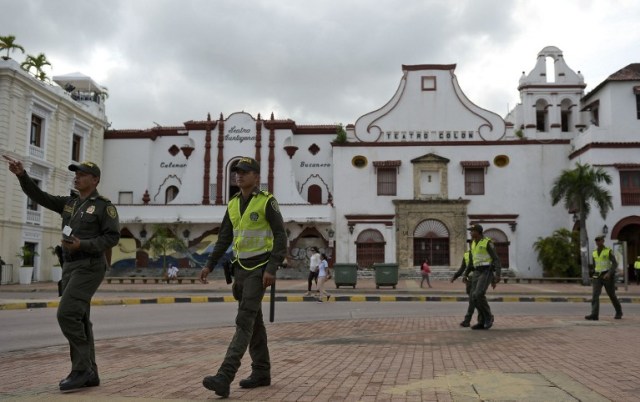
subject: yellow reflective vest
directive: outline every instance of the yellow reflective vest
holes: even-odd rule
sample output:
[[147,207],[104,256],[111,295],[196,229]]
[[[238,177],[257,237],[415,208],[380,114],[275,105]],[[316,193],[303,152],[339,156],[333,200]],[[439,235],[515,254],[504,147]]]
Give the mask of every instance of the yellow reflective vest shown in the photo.
[[253,270],[266,264],[268,260],[262,262],[255,266],[244,266],[241,261],[246,259],[270,252],[273,248],[273,234],[266,218],[266,208],[269,201],[273,196],[267,192],[261,191],[252,197],[243,214],[240,213],[240,194],[229,201],[228,208],[229,217],[233,227],[233,244],[234,262],[238,262],[242,268],[249,270]]
[[593,256],[595,272],[598,273],[608,271],[611,267],[612,264],[610,260],[610,255],[611,249],[605,247],[599,255],[597,249],[593,251]]
[[491,266],[491,257],[488,252],[487,249],[490,238],[484,237],[477,242],[472,242],[471,249],[472,256],[473,262],[474,267]]
[[634,264],[634,268],[640,270],[640,259],[638,260],[636,260]]

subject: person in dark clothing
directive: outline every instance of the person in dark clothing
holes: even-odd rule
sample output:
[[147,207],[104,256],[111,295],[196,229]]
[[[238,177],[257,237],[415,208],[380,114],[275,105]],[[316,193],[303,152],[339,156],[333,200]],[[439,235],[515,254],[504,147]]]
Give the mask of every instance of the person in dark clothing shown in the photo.
[[489,329],[493,326],[494,318],[486,297],[486,292],[491,284],[493,289],[500,280],[501,266],[495,247],[491,239],[483,235],[483,228],[479,223],[469,228],[472,240],[469,264],[465,271],[464,275],[468,276],[470,272],[474,271],[474,280],[477,281],[471,293],[471,297],[479,315],[484,320],[470,327],[475,330],[485,329]]
[[233,246],[233,266],[234,278],[232,290],[235,299],[239,301],[236,319],[236,330],[223,361],[216,375],[203,377],[203,386],[220,396],[229,397],[230,386],[240,366],[242,358],[248,347],[252,362],[250,376],[239,383],[241,388],[252,388],[271,385],[271,365],[261,305],[266,288],[275,284],[277,268],[283,263],[286,253],[286,234],[282,217],[276,200],[270,193],[258,190],[260,166],[255,159],[244,157],[231,170],[236,172],[237,184],[241,191],[230,200],[220,228],[218,239],[200,275],[200,280],[205,284],[207,277],[229,246]]
[[88,161],[68,166],[69,170],[75,172],[74,187],[77,192],[69,196],[55,196],[42,191],[26,172],[21,162],[5,157],[9,162],[9,170],[18,177],[22,189],[25,194],[40,205],[60,214],[62,218],[62,237],[63,271],[60,287],[61,297],[57,312],[58,323],[70,346],[72,370],[68,376],[59,383],[60,391],[66,391],[89,386],[96,386],[100,384],[95,356],[94,339],[90,317],[91,300],[104,277],[107,267],[105,251],[117,245],[120,237],[117,210],[109,200],[98,193],[96,189],[101,177],[99,166]]
[[592,277],[592,291],[591,314],[584,317],[587,320],[599,320],[599,310],[600,304],[599,299],[603,286],[614,307],[616,313],[613,319],[621,319],[623,315],[621,305],[615,293],[615,275],[618,264],[613,251],[609,248],[604,246],[604,236],[600,235],[595,238],[597,248],[592,252],[594,271]]
[[[463,276],[463,280],[465,284],[465,291],[469,298],[467,312],[465,315],[464,319],[459,325],[463,327],[470,327],[473,314],[475,309],[475,305],[472,297],[471,296],[477,284],[477,277],[475,276],[473,271],[470,271],[467,276]],[[451,279],[452,284],[458,277],[462,276],[466,269],[470,264],[470,251],[468,250],[464,252],[464,253],[460,268],[458,270]],[[478,323],[483,323],[484,319],[478,313]]]

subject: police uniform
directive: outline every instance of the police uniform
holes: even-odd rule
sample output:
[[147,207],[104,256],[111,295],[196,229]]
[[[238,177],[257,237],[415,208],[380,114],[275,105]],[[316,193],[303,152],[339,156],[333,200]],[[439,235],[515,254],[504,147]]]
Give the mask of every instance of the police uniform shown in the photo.
[[[592,291],[591,314],[584,317],[589,320],[599,320],[599,315],[600,297],[603,286],[606,292],[609,297],[616,312],[615,319],[622,319],[622,312],[621,305],[615,293],[615,274],[618,264],[613,252],[610,248],[603,246],[601,250],[597,249],[593,251],[592,255],[593,259],[594,271],[592,278]],[[599,236],[595,239],[604,241],[604,236]]]
[[[486,292],[490,284],[499,282],[500,278],[501,265],[491,238],[483,237],[479,240],[473,240],[471,244],[471,251],[469,261],[469,265],[465,272],[465,276],[474,271],[474,276],[472,280],[471,298],[478,312],[479,318],[479,323],[471,327],[474,329],[488,329],[492,327],[494,318],[486,297]],[[479,234],[483,234],[483,228],[479,225],[474,225],[467,230],[476,230]],[[476,281],[475,285],[472,281]]]
[[636,281],[637,285],[640,285],[640,256],[638,256],[637,259],[634,264],[635,274]]
[[283,222],[276,199],[270,193],[254,188],[248,199],[244,199],[240,191],[230,200],[220,228],[218,239],[206,263],[210,272],[231,244],[233,248],[233,263],[234,281],[232,287],[233,296],[239,302],[236,320],[236,330],[223,361],[216,376],[205,377],[202,384],[209,389],[215,390],[217,395],[228,396],[229,384],[233,381],[240,366],[242,358],[248,347],[251,360],[251,377],[240,382],[240,386],[246,388],[270,384],[271,372],[270,359],[262,311],[262,301],[265,291],[263,284],[264,270],[275,277],[278,266],[282,264],[286,253],[286,235]]
[[[468,297],[468,308],[463,321],[459,326],[465,327],[469,327],[475,308],[475,304],[471,296],[477,284],[477,277],[472,270],[464,277],[465,281],[465,290]],[[454,275],[452,281],[455,281],[458,277],[462,276],[466,269],[470,264],[470,251],[465,251],[461,265],[457,272]],[[484,321],[482,317],[478,313],[478,323],[483,323]]]
[[[93,368],[95,375],[86,385],[99,385],[95,355],[94,339],[90,317],[90,304],[93,296],[103,279],[107,268],[105,251],[117,245],[120,237],[117,210],[110,201],[95,191],[85,199],[80,199],[78,193],[73,193],[69,196],[54,196],[42,191],[26,172],[18,177],[24,193],[40,205],[60,214],[62,218],[62,228],[69,227],[72,235],[80,239],[80,250],[72,253],[65,251],[61,284],[61,297],[57,312],[57,318],[62,332],[69,342],[72,367],[72,371],[86,371]],[[79,165],[69,165],[71,171],[90,169],[99,178],[100,172],[96,165],[89,162],[84,162]],[[86,164],[90,164],[94,168],[88,168]]]

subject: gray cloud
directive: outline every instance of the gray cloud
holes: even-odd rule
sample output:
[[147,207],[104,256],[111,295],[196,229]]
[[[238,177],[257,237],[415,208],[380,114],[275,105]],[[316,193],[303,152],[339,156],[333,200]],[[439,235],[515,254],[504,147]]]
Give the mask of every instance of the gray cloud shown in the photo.
[[[31,55],[44,51],[50,59],[64,60],[69,65],[85,65],[97,48],[104,49],[118,61],[99,83],[109,88],[108,115],[115,129],[152,127],[154,120],[164,125],[179,125],[188,120],[204,120],[208,112],[215,118],[241,110],[268,118],[272,111],[277,118],[291,118],[301,124],[353,123],[359,116],[383,105],[393,94],[401,77],[401,64],[420,64],[457,63],[459,75],[472,70],[489,53],[512,47],[523,28],[511,17],[519,3],[494,0],[378,0],[374,2],[361,0],[329,0],[314,2],[287,0],[258,1],[154,0],[0,0],[0,35],[14,34]],[[504,72],[512,75],[509,86],[490,82],[483,77],[460,80],[474,94],[474,87],[483,84],[482,99],[471,99],[503,115],[508,96],[514,97],[520,70]],[[533,67],[536,52],[550,43],[540,43],[525,51],[530,55],[524,66]],[[78,70],[59,71],[53,64],[53,76]],[[95,76],[95,72],[82,70],[86,75]]]

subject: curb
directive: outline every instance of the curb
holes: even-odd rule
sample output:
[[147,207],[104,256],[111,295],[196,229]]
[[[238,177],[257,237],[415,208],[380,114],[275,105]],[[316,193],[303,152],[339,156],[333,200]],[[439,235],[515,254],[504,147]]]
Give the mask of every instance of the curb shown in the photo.
[[[237,302],[232,296],[198,296],[182,297],[162,296],[164,297],[142,298],[100,299],[92,299],[91,306],[159,304],[188,303],[208,303]],[[331,296],[329,302],[467,302],[469,296],[381,296],[356,295],[352,296]],[[592,298],[585,296],[495,296],[486,298],[490,302],[522,302],[559,303],[563,302],[580,303],[590,303]],[[42,308],[57,308],[60,301],[49,301],[17,302],[0,303],[0,310],[12,310]],[[316,302],[317,298],[310,296],[276,296],[275,301],[280,302]],[[640,296],[636,297],[619,297],[620,303],[640,303]],[[270,296],[265,295],[263,302],[270,302]],[[603,297],[600,301],[606,301],[609,297]]]

